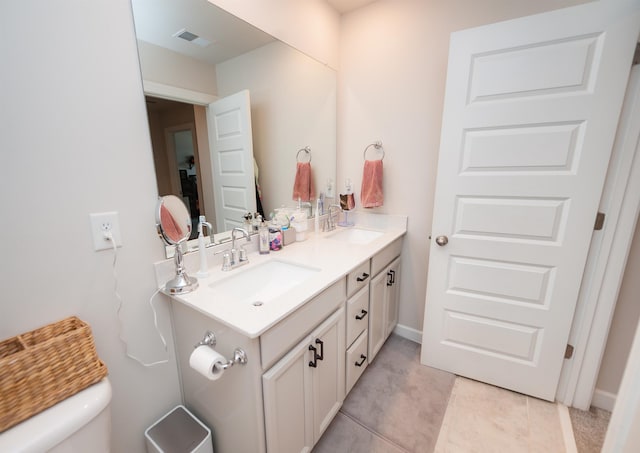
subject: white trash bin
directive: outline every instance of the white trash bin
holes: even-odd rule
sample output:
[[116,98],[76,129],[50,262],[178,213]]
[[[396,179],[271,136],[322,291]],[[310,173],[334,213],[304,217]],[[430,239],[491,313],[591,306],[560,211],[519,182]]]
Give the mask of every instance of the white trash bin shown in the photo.
[[148,428],[145,432],[147,451],[149,453],[213,453],[212,438],[210,429],[206,426],[182,405],[178,405],[172,410]]

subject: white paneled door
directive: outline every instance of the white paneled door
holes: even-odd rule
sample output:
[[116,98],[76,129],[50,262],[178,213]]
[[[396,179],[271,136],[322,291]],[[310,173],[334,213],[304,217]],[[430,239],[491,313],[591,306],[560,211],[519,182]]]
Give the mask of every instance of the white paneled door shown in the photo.
[[249,91],[245,90],[215,101],[208,106],[208,119],[215,204],[216,232],[227,231],[235,227],[242,226],[244,213],[256,211],[256,194],[254,174],[252,134]]
[[451,40],[432,232],[421,360],[424,364],[540,398],[554,399],[593,228],[640,24],[640,7],[636,2],[602,1],[454,33]]

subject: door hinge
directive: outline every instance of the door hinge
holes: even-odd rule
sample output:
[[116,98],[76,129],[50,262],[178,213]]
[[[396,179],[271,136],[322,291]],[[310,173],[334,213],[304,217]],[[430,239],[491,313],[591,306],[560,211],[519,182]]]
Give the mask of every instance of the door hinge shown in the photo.
[[572,358],[574,350],[574,346],[569,344],[567,344],[565,351],[564,357],[565,359],[569,359]]
[[598,231],[603,229],[604,224],[605,220],[605,214],[601,212],[598,212],[596,216],[594,227],[594,230]]

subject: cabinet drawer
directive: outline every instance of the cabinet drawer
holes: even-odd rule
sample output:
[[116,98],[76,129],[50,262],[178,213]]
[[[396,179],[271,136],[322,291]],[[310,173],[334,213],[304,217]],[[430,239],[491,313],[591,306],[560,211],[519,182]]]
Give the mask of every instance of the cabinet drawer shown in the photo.
[[358,266],[348,274],[347,279],[347,298],[354,294],[360,289],[368,285],[370,274],[370,261],[368,260]]
[[263,370],[267,369],[279,358],[333,312],[337,309],[339,305],[345,303],[345,278],[341,279],[306,303],[266,332],[260,337],[261,355],[261,362]]
[[395,258],[400,255],[402,247],[402,242],[403,238],[400,237],[387,246],[382,250],[375,255],[371,260],[371,275],[375,276]]
[[363,289],[347,301],[347,346],[351,345],[356,338],[367,328],[368,324],[369,298],[369,287],[367,286]]
[[367,353],[368,343],[368,332],[366,329],[347,351],[346,358],[346,392],[349,393],[354,385],[360,377],[365,369],[368,365]]

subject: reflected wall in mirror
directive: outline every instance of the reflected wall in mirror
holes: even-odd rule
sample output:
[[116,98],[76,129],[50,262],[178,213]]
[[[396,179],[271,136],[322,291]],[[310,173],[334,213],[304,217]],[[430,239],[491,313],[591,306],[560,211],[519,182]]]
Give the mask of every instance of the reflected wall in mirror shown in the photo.
[[[229,199],[214,193],[213,169],[210,149],[212,128],[207,126],[208,105],[215,100],[245,90],[250,92],[253,151],[264,211],[267,215],[281,205],[293,206],[292,192],[296,166],[296,152],[309,145],[312,155],[312,169],[316,193],[325,192],[328,180],[335,184],[336,160],[336,72],[215,6],[200,0],[132,0],[142,74],[146,94],[157,96],[147,104],[151,123],[154,110],[162,100],[158,96],[184,102],[182,108],[193,113],[193,119],[183,119],[176,113],[170,124],[166,122],[161,124],[162,131],[151,132],[154,146],[164,141],[165,148],[154,154],[159,194],[175,193],[176,186],[185,200],[179,169],[185,162],[173,161],[167,129],[193,124],[195,181],[196,187],[187,198],[192,217],[202,214],[215,226],[216,200],[237,209],[239,224],[244,213]],[[190,42],[176,36],[182,29],[200,37]],[[216,227],[216,233],[222,233],[222,227]]]

